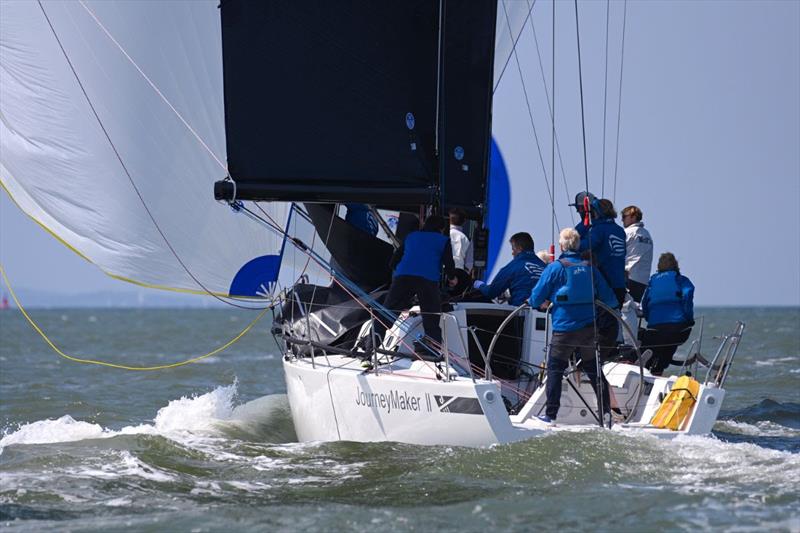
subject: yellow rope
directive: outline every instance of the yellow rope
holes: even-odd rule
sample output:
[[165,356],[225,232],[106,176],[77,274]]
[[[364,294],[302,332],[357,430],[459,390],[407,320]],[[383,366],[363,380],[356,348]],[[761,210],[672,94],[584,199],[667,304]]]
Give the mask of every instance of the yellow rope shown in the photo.
[[12,297],[18,308],[30,324],[57,354],[66,359],[78,363],[99,365],[119,369],[135,371],[149,371],[162,370],[187,365],[215,355],[223,351],[232,345],[244,336],[264,315],[269,308],[264,308],[238,335],[222,346],[206,354],[179,362],[170,364],[143,367],[131,366],[90,359],[84,359],[71,356],[60,350],[47,336],[42,330],[33,320],[22,306],[11,285],[2,264],[0,264],[0,273]]

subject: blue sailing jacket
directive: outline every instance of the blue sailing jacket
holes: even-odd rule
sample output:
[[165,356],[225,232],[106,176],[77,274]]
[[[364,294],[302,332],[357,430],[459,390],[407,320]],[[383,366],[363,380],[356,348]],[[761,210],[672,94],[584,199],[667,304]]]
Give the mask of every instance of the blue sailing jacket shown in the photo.
[[523,251],[518,254],[506,265],[499,271],[491,283],[480,287],[480,293],[489,298],[495,298],[508,289],[510,293],[509,304],[516,306],[521,305],[530,296],[531,291],[538,281],[546,266],[542,260],[532,251]]
[[656,272],[650,279],[648,287],[643,295],[642,304],[642,310],[649,326],[663,324],[673,324],[693,322],[693,302],[694,286],[688,278],[675,271]]
[[347,212],[344,220],[357,228],[365,232],[374,236],[378,234],[379,225],[374,215],[367,205],[359,203],[346,203]]
[[625,275],[626,235],[624,229],[617,224],[612,217],[594,220],[591,227],[587,227],[580,223],[575,227],[581,237],[580,252],[591,250],[595,257],[596,265],[612,289],[624,289],[626,285]]
[[552,316],[553,331],[560,332],[574,331],[592,324],[595,314],[593,302],[596,297],[611,307],[617,306],[617,298],[598,270],[581,260],[580,254],[573,252],[565,252],[560,256],[559,260],[547,265],[532,293],[529,302],[532,307],[538,308],[546,299],[553,303]]
[[[431,231],[414,231],[407,236],[400,252],[402,256],[394,271],[394,276],[417,276],[436,282],[440,280],[443,265],[447,259],[444,255],[445,249],[450,250],[450,237]],[[452,252],[448,252],[449,262],[452,266]]]

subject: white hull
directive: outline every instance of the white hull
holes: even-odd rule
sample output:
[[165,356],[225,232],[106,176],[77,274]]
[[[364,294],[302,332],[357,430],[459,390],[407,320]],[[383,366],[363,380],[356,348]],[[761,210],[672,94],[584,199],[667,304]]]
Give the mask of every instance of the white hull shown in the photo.
[[[529,439],[551,431],[597,429],[593,416],[565,384],[558,424],[548,425],[535,418],[544,408],[544,387],[540,387],[518,415],[509,415],[502,400],[498,383],[453,376],[451,381],[436,380],[427,368],[428,363],[403,361],[408,368],[377,374],[364,372],[355,359],[335,357],[317,357],[313,366],[310,359],[284,360],[288,397],[297,435],[301,441],[392,441],[425,445],[443,444],[478,447]],[[647,423],[660,405],[660,398],[668,392],[675,378],[650,378],[653,387],[649,396],[643,398],[639,416],[632,423],[615,424],[612,430],[645,432],[661,437],[671,438],[680,434],[699,435],[709,434],[716,420],[726,391],[703,386],[694,409],[683,429],[679,431],[654,428]],[[595,408],[594,397],[588,384],[582,382],[579,389],[591,407]],[[622,399],[621,388],[611,386],[617,400]],[[623,367],[633,375],[635,368],[628,365],[615,365]]]
[[[530,439],[554,431],[599,429],[595,395],[587,379],[578,372],[568,373],[562,388],[561,406],[556,424],[546,424],[536,417],[545,411],[545,386],[540,386],[522,397],[527,399],[510,414],[502,395],[509,396],[509,385],[496,380],[477,379],[456,367],[405,358],[386,361],[375,370],[364,370],[359,359],[338,355],[325,355],[317,352],[315,357],[295,357],[287,353],[284,362],[288,398],[298,438],[302,441],[392,441],[424,445],[451,445],[479,447]],[[623,432],[636,431],[670,439],[681,434],[704,435],[712,431],[726,392],[710,384],[701,385],[695,403],[678,430],[660,429],[649,423],[678,378],[652,376],[645,370],[641,378],[639,366],[607,362],[603,370],[611,387],[612,405],[627,418],[612,425],[612,430]],[[467,348],[463,309],[442,316],[450,353],[463,356]],[[390,349],[401,337],[410,338],[416,328],[408,327],[403,334],[395,327],[388,332],[384,346]],[[530,326],[523,335],[530,346],[544,335]],[[527,357],[540,360],[539,350],[527,350]],[[538,313],[529,313],[525,324],[534,324]]]

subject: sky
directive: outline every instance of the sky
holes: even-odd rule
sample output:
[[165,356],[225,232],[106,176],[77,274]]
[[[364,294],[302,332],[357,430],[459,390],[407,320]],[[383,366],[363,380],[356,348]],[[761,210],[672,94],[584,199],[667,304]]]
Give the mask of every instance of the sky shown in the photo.
[[[645,225],[653,234],[656,254],[672,250],[695,285],[697,305],[800,305],[800,1],[632,1],[627,6],[622,105],[617,109],[623,2],[610,3],[605,173],[603,163],[604,50],[606,2],[579,2],[589,189],[599,196],[612,197],[616,155],[616,118],[621,113],[616,202],[618,209],[634,203],[643,209]],[[110,290],[136,293],[145,290],[110,278],[50,236],[0,192],[0,260],[14,287],[51,292],[55,303],[69,293]],[[509,232],[529,229],[541,249],[550,239],[550,199],[543,191],[545,182],[528,121],[518,119],[528,113],[520,83],[510,83],[495,94],[494,121],[498,128],[496,136],[507,164],[530,169],[532,193],[512,191],[512,208],[530,218],[513,220]],[[572,223],[567,205],[584,186],[584,175],[572,2],[557,4],[556,77],[556,126],[564,162],[566,189],[557,173],[554,203],[560,227]],[[524,32],[518,44],[519,69],[513,62],[504,76],[524,79],[548,172],[550,167],[549,118],[532,33]],[[534,20],[549,87],[551,5],[541,1],[534,6]]]

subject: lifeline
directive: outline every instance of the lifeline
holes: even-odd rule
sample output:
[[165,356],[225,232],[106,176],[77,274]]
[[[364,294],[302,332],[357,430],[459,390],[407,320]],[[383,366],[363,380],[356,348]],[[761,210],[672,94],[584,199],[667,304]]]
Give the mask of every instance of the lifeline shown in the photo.
[[370,407],[379,407],[389,413],[394,409],[404,411],[421,411],[421,406],[420,397],[416,396],[411,396],[406,392],[402,392],[394,390],[384,393],[368,393],[357,387],[356,394],[356,405]]

